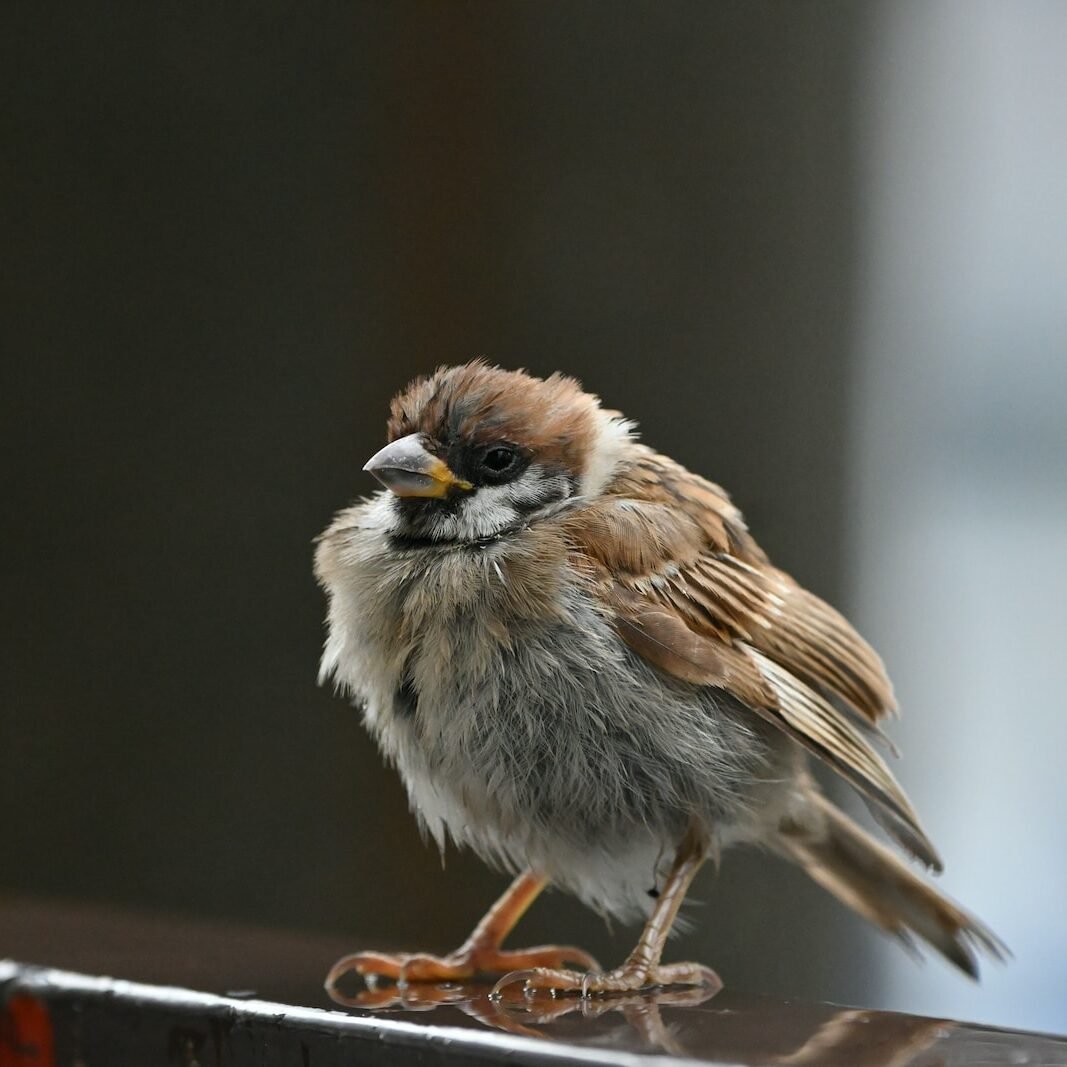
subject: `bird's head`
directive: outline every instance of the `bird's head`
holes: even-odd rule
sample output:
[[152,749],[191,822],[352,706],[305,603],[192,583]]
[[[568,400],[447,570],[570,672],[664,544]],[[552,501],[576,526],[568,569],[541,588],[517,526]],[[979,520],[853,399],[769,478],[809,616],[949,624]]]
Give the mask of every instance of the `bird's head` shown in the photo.
[[632,425],[615,412],[607,411],[572,378],[557,374],[541,380],[521,371],[507,371],[479,361],[456,367],[441,368],[428,377],[417,379],[393,400],[388,427],[389,443],[363,467],[393,493],[398,533],[412,538],[463,543],[493,537],[534,520],[538,514],[576,496],[594,497],[606,485],[632,438]]

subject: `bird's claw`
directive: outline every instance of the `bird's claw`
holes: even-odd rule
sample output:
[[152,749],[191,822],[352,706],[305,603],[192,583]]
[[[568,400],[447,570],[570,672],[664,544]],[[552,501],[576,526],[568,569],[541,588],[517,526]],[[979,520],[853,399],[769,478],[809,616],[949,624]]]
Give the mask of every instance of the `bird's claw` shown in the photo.
[[526,994],[543,991],[555,996],[577,993],[583,999],[603,995],[634,993],[643,990],[668,987],[698,987],[709,996],[719,991],[724,983],[712,969],[696,963],[680,963],[664,965],[651,965],[627,963],[610,972],[590,971],[586,972],[540,967],[518,969],[504,975],[493,987],[490,996],[498,1000],[506,988],[521,983]]
[[332,991],[342,977],[353,972],[360,975],[370,991],[374,990],[380,978],[391,980],[401,987],[414,983],[433,983],[465,981],[479,974],[500,974],[520,970],[540,971],[557,970],[574,964],[597,973],[601,968],[594,957],[578,947],[549,945],[517,950],[502,950],[494,946],[466,946],[447,956],[439,957],[426,954],[388,954],[370,951],[351,954],[340,959],[331,968],[324,983],[327,991]]

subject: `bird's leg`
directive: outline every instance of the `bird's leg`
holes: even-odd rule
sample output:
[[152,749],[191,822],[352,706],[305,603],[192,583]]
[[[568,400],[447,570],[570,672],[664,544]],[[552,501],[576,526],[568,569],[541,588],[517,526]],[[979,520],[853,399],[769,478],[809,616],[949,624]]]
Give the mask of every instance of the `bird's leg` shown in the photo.
[[461,946],[447,956],[439,957],[426,954],[387,954],[375,952],[362,952],[343,957],[331,969],[324,984],[329,991],[343,975],[355,970],[372,984],[379,976],[399,983],[460,981],[485,973],[501,973],[523,968],[562,968],[569,964],[598,970],[599,966],[593,957],[577,947],[548,945],[519,950],[502,950],[501,944],[545,886],[547,879],[529,870],[518,877],[490,909]]
[[510,983],[524,982],[527,990],[575,991],[587,995],[598,993],[631,992],[643,988],[674,985],[701,986],[717,991],[723,983],[709,967],[693,963],[661,964],[660,959],[671,928],[690,885],[707,854],[707,838],[695,825],[691,825],[679,846],[674,863],[652,913],[644,928],[636,946],[621,966],[606,973],[582,973],[571,970],[537,967],[514,971],[500,980],[493,989],[494,995]]

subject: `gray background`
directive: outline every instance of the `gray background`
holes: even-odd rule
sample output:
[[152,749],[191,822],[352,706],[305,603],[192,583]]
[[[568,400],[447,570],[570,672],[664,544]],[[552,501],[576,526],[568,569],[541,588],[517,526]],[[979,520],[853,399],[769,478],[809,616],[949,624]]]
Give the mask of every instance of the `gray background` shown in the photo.
[[[5,844],[0,885],[13,892],[96,900],[299,928],[349,930],[356,942],[444,949],[457,942],[504,882],[466,855],[439,856],[421,843],[401,791],[344,703],[314,686],[324,604],[310,573],[311,540],[338,507],[372,488],[360,465],[381,444],[387,400],[413,374],[478,355],[538,372],[565,369],[641,424],[645,440],[728,486],[771,557],[814,590],[847,607],[865,603],[877,629],[879,594],[857,597],[867,563],[862,486],[879,475],[863,433],[883,387],[866,369],[887,357],[870,338],[871,250],[872,70],[889,17],[883,5],[832,3],[628,3],[147,4],[5,4],[2,31],[5,310],[0,775]],[[860,1003],[896,1003],[874,937],[801,875],[766,857],[730,854],[720,876],[704,872],[697,928],[671,951],[708,959],[735,987]],[[610,962],[628,948],[630,931],[611,931],[573,902],[553,894],[531,912],[521,938],[579,940]],[[989,996],[970,1015],[999,1017]],[[919,1006],[938,1011],[936,989]]]

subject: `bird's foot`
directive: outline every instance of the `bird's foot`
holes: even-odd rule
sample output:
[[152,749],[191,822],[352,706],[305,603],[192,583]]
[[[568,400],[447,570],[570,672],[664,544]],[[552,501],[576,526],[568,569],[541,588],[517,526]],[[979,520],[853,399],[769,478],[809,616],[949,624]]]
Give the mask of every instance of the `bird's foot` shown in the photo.
[[[416,983],[460,982],[483,974],[497,974],[520,971],[551,971],[575,965],[599,972],[599,964],[591,955],[576,947],[548,945],[516,950],[503,950],[496,946],[466,945],[452,953],[441,957],[425,954],[388,954],[376,952],[360,952],[343,957],[333,965],[325,981],[326,990],[332,990],[339,979],[352,972],[360,974],[372,989],[382,977],[401,986]],[[578,974],[582,972],[558,970],[558,973]]]
[[594,970],[584,973],[572,970],[541,967],[518,969],[502,977],[494,986],[491,996],[499,997],[504,989],[520,982],[526,992],[547,991],[554,995],[577,993],[583,997],[634,992],[647,989],[677,986],[700,987],[708,991],[708,997],[721,989],[723,983],[717,974],[708,967],[694,963],[659,964],[653,965],[637,961],[628,961],[621,966],[607,973]]

